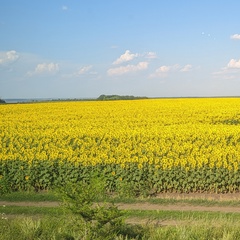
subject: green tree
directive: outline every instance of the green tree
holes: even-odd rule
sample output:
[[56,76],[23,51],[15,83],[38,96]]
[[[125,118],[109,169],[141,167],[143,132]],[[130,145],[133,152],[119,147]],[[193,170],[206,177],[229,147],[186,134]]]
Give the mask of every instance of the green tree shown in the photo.
[[0,104],[5,104],[6,102],[4,100],[0,98]]

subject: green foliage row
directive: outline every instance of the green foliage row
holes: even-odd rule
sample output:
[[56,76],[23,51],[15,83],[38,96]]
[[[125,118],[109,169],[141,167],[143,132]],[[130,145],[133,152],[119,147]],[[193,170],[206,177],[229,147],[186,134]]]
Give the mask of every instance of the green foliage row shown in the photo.
[[0,104],[5,104],[6,102],[6,101],[0,98]]
[[0,192],[6,192],[22,190],[33,190],[37,191],[47,189],[51,189],[62,184],[82,182],[89,182],[92,176],[103,176],[105,183],[105,188],[109,193],[116,192],[121,195],[137,196],[142,195],[154,195],[155,193],[166,192],[216,192],[220,193],[235,192],[240,191],[240,170],[236,171],[231,171],[224,168],[211,168],[208,166],[198,169],[192,169],[188,170],[177,167],[170,169],[165,169],[157,168],[153,165],[146,163],[143,164],[142,168],[139,168],[137,163],[130,163],[123,167],[117,164],[100,164],[93,166],[84,166],[78,163],[74,163],[69,161],[61,162],[57,161],[34,161],[30,164],[23,161],[13,160],[11,161],[0,161]]
[[96,99],[99,100],[103,101],[110,100],[128,100],[143,99],[147,99],[147,97],[136,97],[132,95],[123,95],[125,96],[117,95],[101,95]]

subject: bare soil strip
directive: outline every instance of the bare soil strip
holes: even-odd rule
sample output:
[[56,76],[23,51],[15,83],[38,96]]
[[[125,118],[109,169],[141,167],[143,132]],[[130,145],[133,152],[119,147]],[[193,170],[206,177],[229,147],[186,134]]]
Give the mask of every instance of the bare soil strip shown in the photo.
[[236,193],[225,193],[227,194],[221,193],[161,193],[156,196],[156,198],[173,199],[179,200],[186,199],[190,200],[193,199],[207,200],[226,201],[240,201],[240,192]]
[[[142,210],[177,211],[201,211],[212,212],[235,213],[240,213],[240,206],[200,206],[192,205],[189,203],[179,202],[175,204],[145,203],[135,203],[131,204],[127,203],[120,203],[116,204],[120,209],[125,210]],[[182,200],[187,199],[189,200],[194,199],[220,201],[218,202],[225,201],[240,201],[240,193],[223,194],[209,193],[188,193],[184,194],[172,193],[161,193],[156,196],[156,198]],[[59,207],[61,203],[57,202],[46,201],[40,202],[34,202],[24,201],[18,202],[4,201],[0,201],[0,206],[12,206],[35,207]]]
[[[168,204],[164,204],[140,203],[135,203],[131,204],[123,203],[117,203],[119,204],[115,204],[122,210],[148,210],[169,211],[200,211],[213,212],[234,213],[240,213],[240,207],[228,206],[197,206],[184,203]],[[16,202],[0,201],[0,206],[12,206],[33,207],[59,207],[61,203],[57,202],[45,202],[47,201],[41,202]]]

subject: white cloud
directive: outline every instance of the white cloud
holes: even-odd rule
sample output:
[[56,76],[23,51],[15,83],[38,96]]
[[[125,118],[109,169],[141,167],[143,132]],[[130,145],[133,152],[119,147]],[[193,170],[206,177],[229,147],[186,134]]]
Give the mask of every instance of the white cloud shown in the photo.
[[30,76],[44,73],[55,73],[59,71],[59,64],[55,63],[48,63],[50,64],[45,63],[41,63],[36,66],[34,71],[33,72],[29,72],[26,74]]
[[228,64],[227,67],[230,68],[240,69],[240,58],[238,61],[234,59],[231,59]]
[[148,67],[148,62],[140,62],[136,65],[132,65],[122,66],[114,68],[110,68],[107,72],[109,76],[120,75],[125,74],[131,72],[135,72],[147,69]]
[[136,52],[136,54],[129,53],[131,52],[128,50],[126,50],[124,54],[123,54],[115,61],[112,63],[115,65],[130,61],[139,56]]
[[19,57],[19,56],[15,50],[10,50],[12,51],[2,52],[0,54],[0,65],[8,64],[13,62],[17,60]]
[[170,71],[171,67],[169,66],[163,66],[159,67],[157,70],[156,68],[156,73],[165,73]]
[[154,73],[150,75],[150,78],[161,77],[166,77],[168,72],[171,70],[171,66],[168,66],[164,65],[156,69]]
[[193,67],[190,64],[185,66],[182,69],[181,66],[178,64],[174,64],[176,65],[168,66],[164,65],[156,69],[154,73],[150,75],[150,78],[154,78],[159,77],[163,78],[168,76],[169,73],[174,72],[179,72],[177,71],[183,72],[183,70],[185,71],[190,70],[190,66]]
[[67,11],[68,9],[68,7],[64,5],[63,4],[62,9],[63,11]]
[[234,34],[233,36],[232,34],[230,38],[234,40],[240,40],[240,34]]
[[37,73],[48,72],[57,72],[59,69],[59,65],[55,63],[51,63],[47,64],[48,63],[41,63],[43,64],[38,64],[35,69],[36,74]]
[[222,79],[227,80],[235,79],[239,74],[239,73],[238,69],[234,68],[225,67],[223,68],[219,71],[217,72],[213,72],[212,74],[214,78]]
[[71,73],[63,74],[62,77],[65,78],[74,78],[82,76],[89,75],[96,76],[98,73],[94,71],[89,71],[91,70],[93,66],[91,65],[88,65],[84,66],[78,69],[78,70]]
[[179,71],[184,72],[188,72],[192,70],[192,65],[188,64],[186,65]]
[[215,78],[226,79],[234,79],[238,77],[239,77],[240,71],[240,58],[239,60],[233,59],[231,59],[228,63],[226,67],[223,67],[220,71],[216,72],[213,72],[212,74]]
[[80,69],[77,73],[77,75],[81,75],[87,73],[92,67],[92,65],[87,65],[89,66],[85,66]]
[[150,52],[146,53],[146,58],[150,59],[154,59],[157,58],[157,54],[154,52]]

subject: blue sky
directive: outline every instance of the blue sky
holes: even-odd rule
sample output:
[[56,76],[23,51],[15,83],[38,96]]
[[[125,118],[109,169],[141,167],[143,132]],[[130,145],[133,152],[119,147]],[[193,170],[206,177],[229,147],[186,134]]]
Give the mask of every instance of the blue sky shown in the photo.
[[102,94],[113,94],[155,97],[219,96],[233,96],[240,95],[240,0],[205,0],[199,1],[185,0],[101,0],[50,0],[33,1],[25,0],[0,0],[0,97],[4,99],[9,98],[84,98],[97,97]]

